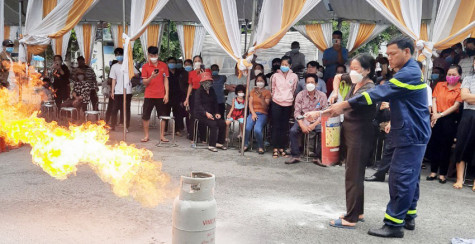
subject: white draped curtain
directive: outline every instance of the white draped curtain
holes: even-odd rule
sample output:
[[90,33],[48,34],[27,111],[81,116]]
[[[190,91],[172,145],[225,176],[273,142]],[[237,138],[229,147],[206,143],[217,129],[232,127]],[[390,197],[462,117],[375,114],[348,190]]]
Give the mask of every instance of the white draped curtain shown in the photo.
[[62,36],[73,28],[87,11],[89,9],[95,5],[100,0],[64,0],[58,1],[56,7],[43,18],[43,0],[29,0],[27,10],[25,21],[25,31],[23,37],[20,41],[21,45],[19,56],[20,61],[26,62],[26,45],[40,46],[44,47],[49,44],[52,38],[57,38]]
[[[194,26],[194,36],[191,41],[194,42],[190,44],[187,43],[186,45],[184,25],[177,25],[177,33],[179,38],[182,55],[184,59],[192,58],[192,57],[200,54],[201,53],[204,40],[206,33],[206,29],[202,26]],[[190,45],[192,49],[191,51],[186,49],[186,48],[189,44]],[[189,52],[191,55],[187,56],[185,55]]]
[[[66,33],[60,38],[62,39],[61,46],[61,51],[59,55],[61,55],[64,61],[66,56],[69,40],[70,40],[71,32],[71,31]],[[57,48],[56,47],[57,43],[56,39],[52,39],[51,43],[53,52],[56,55],[58,55],[57,51],[56,53]]]
[[389,27],[389,25],[381,24],[366,24],[365,28],[363,28],[361,23],[357,22],[350,22],[350,29],[348,37],[347,48],[348,51],[351,52],[364,45],[375,38],[382,32]]
[[[80,54],[81,56],[85,57],[86,63],[90,64],[92,60],[92,56],[96,35],[96,30],[97,26],[94,24],[91,25],[89,24],[86,25],[91,27],[89,28],[85,29],[83,24],[79,24],[74,27],[79,48]],[[85,33],[86,30],[89,33]],[[87,37],[90,40],[86,40]]]

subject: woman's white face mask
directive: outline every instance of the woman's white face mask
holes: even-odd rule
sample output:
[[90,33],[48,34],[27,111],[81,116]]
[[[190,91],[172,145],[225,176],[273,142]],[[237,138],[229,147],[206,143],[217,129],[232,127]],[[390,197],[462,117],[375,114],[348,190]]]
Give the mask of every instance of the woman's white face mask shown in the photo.
[[357,84],[355,83],[359,83],[363,80],[364,76],[360,73],[354,70],[351,70],[350,75],[352,83]]
[[194,69],[199,69],[201,67],[202,63],[200,62],[195,62],[194,65]]

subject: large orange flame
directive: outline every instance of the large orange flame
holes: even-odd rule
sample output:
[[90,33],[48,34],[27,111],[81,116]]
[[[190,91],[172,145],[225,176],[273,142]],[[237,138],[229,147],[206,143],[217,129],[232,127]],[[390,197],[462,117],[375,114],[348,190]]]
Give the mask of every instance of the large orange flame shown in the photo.
[[44,118],[37,117],[41,102],[41,85],[40,75],[30,68],[26,75],[24,65],[15,63],[13,67],[15,71],[17,89],[0,88],[0,136],[4,138],[8,145],[29,144],[32,148],[31,153],[33,163],[38,164],[47,174],[62,181],[72,174],[76,173],[78,164],[86,164],[92,168],[103,181],[111,184],[113,192],[119,197],[131,196],[145,206],[151,207],[176,194],[174,190],[169,187],[170,176],[165,173],[161,172],[161,164],[153,160],[151,151],[137,148],[133,145],[128,145],[124,142],[114,145],[107,145],[109,137],[103,121],[96,124],[69,125],[69,128],[60,126],[55,122],[47,123]]

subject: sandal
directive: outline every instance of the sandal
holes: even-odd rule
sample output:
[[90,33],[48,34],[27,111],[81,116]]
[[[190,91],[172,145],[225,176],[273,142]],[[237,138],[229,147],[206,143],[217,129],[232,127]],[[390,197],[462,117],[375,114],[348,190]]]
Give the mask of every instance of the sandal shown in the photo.
[[217,145],[216,143],[216,148],[218,148],[222,150],[227,150],[227,147],[223,145],[218,143]]
[[343,225],[342,220],[343,219],[335,219],[333,225],[330,221],[329,225],[333,227],[339,228],[350,229],[355,229],[355,226],[353,226]]
[[148,138],[143,138],[142,137],[141,142],[147,142],[151,140]]
[[165,138],[166,139],[160,139],[161,142],[171,142],[169,140]]
[[279,153],[277,149],[274,149],[273,154],[273,158],[278,158],[279,157]]
[[258,149],[258,154],[262,154],[260,155],[264,154],[264,150],[261,148]]
[[[358,222],[365,222],[365,219],[363,218],[359,218],[358,216]],[[346,215],[342,215],[338,218],[341,219],[342,219],[346,217]]]
[[280,149],[279,151],[281,156],[284,157],[288,156],[287,155],[283,149]]
[[216,147],[210,147],[212,146],[208,147],[208,150],[213,152],[217,152],[218,151]]

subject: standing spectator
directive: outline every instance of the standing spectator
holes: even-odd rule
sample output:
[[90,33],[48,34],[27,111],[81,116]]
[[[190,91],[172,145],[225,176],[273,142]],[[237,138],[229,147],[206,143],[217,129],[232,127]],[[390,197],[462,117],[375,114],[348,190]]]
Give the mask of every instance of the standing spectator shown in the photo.
[[[336,220],[329,222],[332,227],[341,227],[354,228],[357,222],[364,218],[364,177],[366,165],[369,162],[373,145],[374,130],[372,122],[375,117],[376,109],[374,103],[356,110],[357,109],[346,109],[344,115],[345,118],[342,125],[344,143],[347,149],[346,155],[345,178],[346,200],[347,213]],[[360,54],[353,59],[350,66],[351,70],[350,75],[352,83],[351,89],[344,100],[347,101],[354,97],[367,94],[366,92],[375,86],[372,80],[375,73],[375,60],[370,54]],[[335,82],[340,82],[342,74],[335,77]]]
[[[3,49],[1,53],[0,54],[0,88],[3,87],[8,87],[9,85],[9,80],[8,80],[11,69],[11,65],[12,61],[11,53],[12,53],[14,48],[14,44],[11,40],[7,39],[5,39],[2,43]],[[4,64],[4,62],[11,63],[8,65]]]
[[[271,72],[267,73],[266,76],[267,79],[270,79],[273,74],[277,72],[280,68],[281,60],[280,58],[274,58],[272,61]],[[271,86],[271,84],[268,85]]]
[[443,49],[439,57],[435,58],[433,62],[433,67],[436,67],[444,69],[444,72],[448,72],[447,71],[450,66],[454,61],[455,52],[454,51],[452,48],[448,48],[444,50]]
[[[201,74],[205,72],[211,73],[210,69],[205,69],[205,66],[203,65],[203,61],[201,56],[197,55],[198,56],[193,57],[193,70],[188,72],[188,86],[186,98],[184,102],[184,106],[189,108],[190,114],[191,114],[189,122],[187,127],[188,129],[188,138],[193,141],[194,122],[195,118],[194,113],[195,109],[194,104],[195,98],[193,97],[197,90],[200,88]],[[205,127],[200,126],[199,133],[201,141],[205,141],[206,131]],[[185,68],[187,71],[190,67],[185,60]]]
[[176,63],[176,67],[177,71],[181,71],[179,70],[183,69],[183,60],[181,59],[177,59]]
[[[106,124],[109,124],[112,114],[112,110],[114,106],[114,98],[113,100],[110,96],[112,93],[113,92],[112,87],[112,79],[110,76],[110,69],[109,71],[107,82],[107,85],[103,84],[103,94],[107,99],[108,97],[108,103],[105,116],[106,116],[105,120]],[[113,60],[110,67],[111,67],[115,64],[118,63],[118,60]],[[119,55],[117,53],[113,53],[117,56]],[[110,124],[111,126],[112,128],[112,124]]]
[[[154,106],[159,117],[165,115],[166,109],[166,105],[169,100],[169,80],[168,82],[169,72],[168,67],[165,63],[158,60],[158,49],[155,45],[148,47],[148,62],[142,66],[142,75],[143,83],[146,87],[145,90],[143,108],[143,115],[142,117],[145,137],[141,139],[141,142],[145,142],[149,141],[149,122]],[[166,122],[164,119],[161,123],[160,140],[163,142],[169,142],[169,140],[165,138],[165,126]]]
[[189,71],[193,70],[192,69],[192,65],[193,63],[191,59],[186,59],[184,62],[183,68],[179,69],[179,74],[180,72],[179,79],[180,87],[182,94],[182,99],[181,103],[183,106],[185,110],[184,114],[185,118],[185,124],[187,128],[187,133],[191,133],[192,135],[192,132],[190,132],[190,127],[188,127],[190,124],[190,118],[191,114],[190,113],[189,106],[186,106],[184,103],[186,99],[189,84],[188,83],[189,75]]
[[[318,62],[314,61],[311,61],[307,63],[307,70],[306,74],[314,74],[316,75],[320,66]],[[325,81],[318,77],[317,78],[318,80],[316,85],[316,89],[326,94],[327,90]],[[304,90],[306,90],[306,83],[305,78],[303,78],[299,80],[296,91],[295,95]]]
[[475,52],[475,38],[468,38],[464,41],[466,41],[465,48],[466,56],[460,60],[459,64],[461,67],[463,71],[461,78],[462,80],[467,76],[471,75],[471,73],[473,70],[473,63]]
[[[464,182],[464,177],[465,165],[473,160],[474,150],[475,152],[475,73],[473,68],[471,71],[471,75],[465,77],[461,86],[461,98],[464,102],[464,107],[461,120],[458,126],[457,136],[457,140],[455,148],[455,157],[457,173],[457,182],[452,186],[456,189],[461,189]],[[475,192],[475,183],[472,189]],[[475,69],[475,62],[472,63]]]
[[465,54],[463,51],[462,44],[460,43],[456,43],[458,44],[454,44],[451,48],[454,50],[455,54],[453,63],[455,64],[459,64],[460,60],[462,59]]
[[271,78],[271,83],[272,87],[271,91],[272,99],[271,111],[272,121],[272,141],[274,149],[273,150],[273,157],[276,158],[279,156],[286,156],[284,149],[287,145],[287,135],[289,128],[289,120],[294,99],[294,95],[298,81],[298,77],[291,69],[292,61],[289,56],[283,56],[281,59],[281,64],[280,68]]
[[439,81],[443,81],[445,77],[445,72],[443,68],[438,67],[434,67],[432,70],[432,73],[430,79],[431,80],[430,85],[431,89],[434,89],[436,85]]
[[91,67],[86,64],[85,59],[83,56],[79,56],[77,59],[78,64],[78,68],[74,70],[81,70],[84,72],[85,76],[85,81],[89,83],[89,85],[91,88],[90,92],[91,92],[90,96],[90,100],[92,104],[93,110],[97,111],[98,109],[98,95],[97,97],[98,86],[96,78],[96,75],[94,71]]
[[[329,98],[330,96],[330,95],[333,91],[333,85],[334,77],[330,77],[326,82],[326,94]],[[344,65],[337,65],[336,71],[336,75],[343,74],[347,72],[346,70],[346,66]],[[351,81],[348,85],[347,83],[348,86],[345,86],[345,83],[341,83],[340,87],[343,86],[342,89],[343,93],[345,93],[343,90],[349,90],[349,89],[351,86]],[[343,94],[345,95],[347,94]]]
[[254,127],[254,135],[258,144],[258,153],[263,155],[264,151],[263,129],[267,122],[268,111],[269,105],[271,98],[271,94],[269,90],[265,89],[265,86],[267,86],[267,81],[266,76],[262,73],[256,75],[255,84],[254,89],[250,92],[249,101],[249,109],[250,113],[247,118],[245,139],[245,143],[244,152],[248,149],[249,138],[252,130]]
[[204,72],[201,76],[201,86],[196,92],[193,98],[195,99],[195,117],[199,120],[200,124],[204,124],[208,127],[210,131],[209,140],[209,144],[208,149],[213,152],[217,152],[217,148],[224,150],[228,149],[223,145],[225,140],[225,130],[226,126],[225,121],[221,119],[221,116],[218,112],[217,100],[216,95],[212,86],[212,75],[208,72]]
[[113,100],[113,106],[111,120],[111,130],[115,130],[115,127],[117,123],[117,115],[120,110],[122,115],[124,113],[123,108],[123,104],[124,98],[123,91],[125,87],[126,93],[126,107],[125,111],[126,117],[126,129],[127,133],[130,125],[131,108],[132,92],[132,85],[128,78],[124,79],[124,73],[122,70],[123,56],[123,52],[124,52],[122,48],[115,48],[114,53],[118,62],[111,67],[110,74],[110,78],[112,79],[111,92],[110,98]]
[[58,108],[62,108],[61,107],[62,102],[67,100],[70,96],[70,83],[69,79],[70,77],[70,73],[68,68],[63,62],[61,55],[55,55],[54,57],[53,70],[52,74],[53,78],[53,89],[55,90],[56,96],[55,101]]
[[181,74],[176,67],[176,60],[174,57],[170,57],[167,59],[167,63],[169,71],[169,104],[167,114],[170,114],[171,109],[175,118],[175,126],[176,124],[175,131],[176,135],[180,136],[181,132],[184,128],[184,123],[183,119],[185,112],[182,102],[183,102],[183,94],[181,90],[180,83],[180,76]]
[[236,64],[235,69],[235,73],[227,77],[227,80],[225,86],[226,91],[228,92],[226,102],[228,111],[230,109],[233,103],[233,101],[235,97],[235,90],[238,85],[243,85],[245,86],[247,82],[247,74],[243,73],[242,74],[240,78],[239,77],[239,73],[238,64]]
[[338,30],[333,32],[332,36],[332,40],[333,46],[325,50],[323,56],[323,64],[325,67],[325,71],[323,79],[326,81],[330,78],[334,77],[336,73],[336,69],[337,65],[344,65],[348,58],[348,50],[342,46],[342,32]]
[[211,66],[212,75],[213,79],[213,87],[217,97],[219,115],[220,114],[222,119],[223,117],[224,119],[225,109],[225,103],[224,88],[227,78],[223,75],[219,75],[219,71],[220,71],[219,67],[216,63]]
[[439,172],[439,182],[445,185],[449,162],[451,149],[456,135],[458,115],[458,110],[462,101],[460,88],[461,84],[459,82],[462,71],[459,65],[451,65],[447,73],[446,82],[438,82],[432,95],[433,103],[432,101],[433,112],[431,118],[432,134],[427,149],[430,153],[428,154],[431,162],[431,174],[427,178],[428,181],[435,180],[438,172]]
[[292,67],[292,71],[295,73],[302,73],[305,67],[305,56],[303,53],[299,52],[300,48],[300,46],[299,42],[295,41],[291,43],[291,51],[285,53],[285,56],[289,56],[291,59],[293,63]]
[[304,114],[311,111],[321,111],[325,106],[327,102],[327,97],[324,93],[316,89],[318,77],[314,74],[306,74],[305,77],[306,85],[306,89],[298,93],[297,97],[295,98],[294,113],[295,122],[290,131],[290,141],[292,158],[288,161],[284,163],[288,164],[292,164],[300,162],[300,145],[299,140],[302,134],[308,134],[309,140],[309,144],[304,150],[308,150],[318,157],[314,161],[315,164],[323,166],[320,159],[319,150],[316,150],[315,143],[317,135],[321,132],[320,118],[314,120],[312,117],[303,117]]

